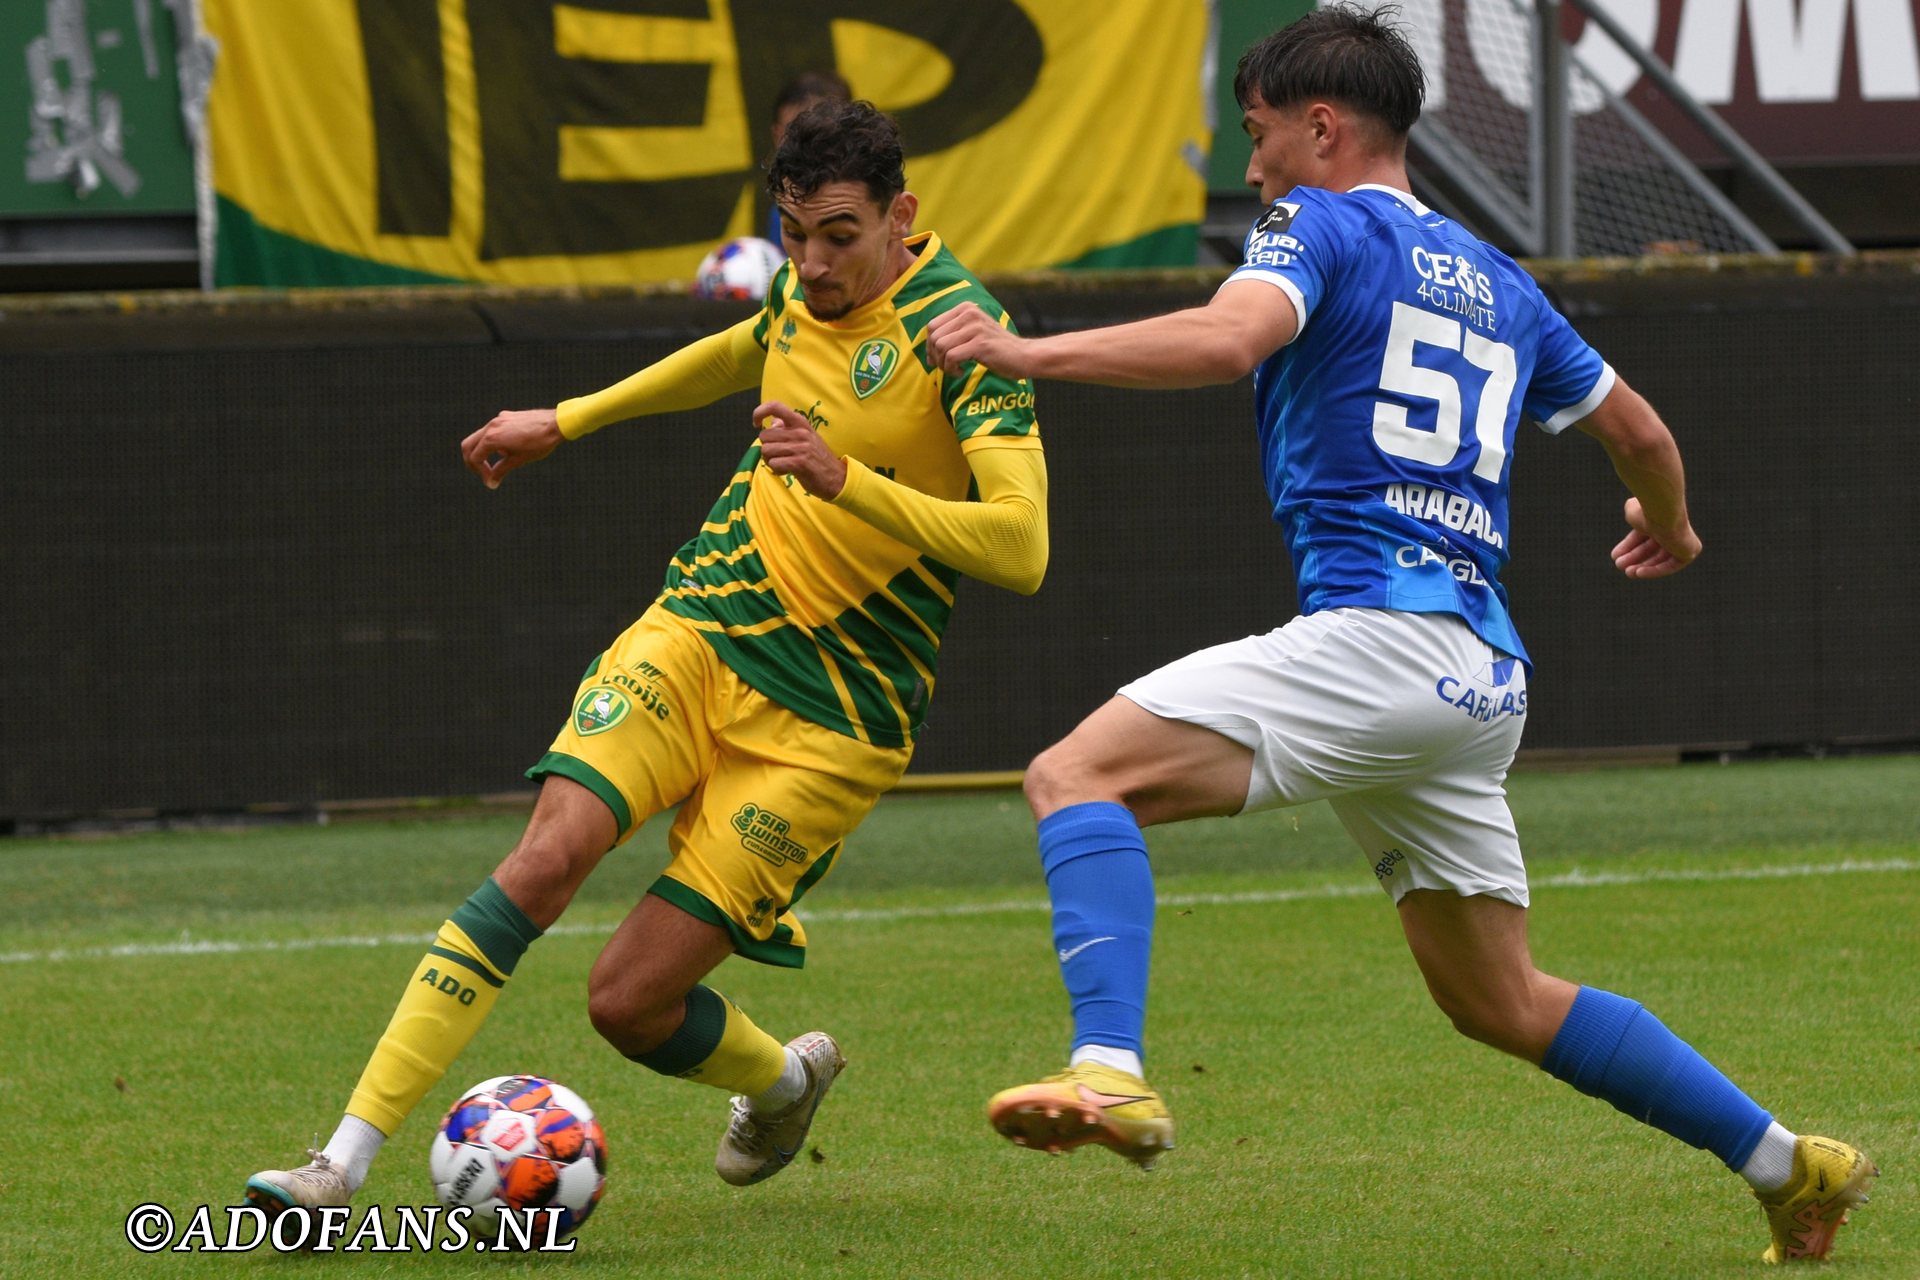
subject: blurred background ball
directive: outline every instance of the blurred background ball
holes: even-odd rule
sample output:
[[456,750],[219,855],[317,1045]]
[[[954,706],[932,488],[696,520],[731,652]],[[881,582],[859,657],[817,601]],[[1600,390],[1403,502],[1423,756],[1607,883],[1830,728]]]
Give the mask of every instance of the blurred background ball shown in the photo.
[[721,244],[707,254],[700,264],[693,283],[692,293],[697,298],[758,301],[764,298],[775,273],[786,260],[784,252],[769,241],[755,237],[740,237]]

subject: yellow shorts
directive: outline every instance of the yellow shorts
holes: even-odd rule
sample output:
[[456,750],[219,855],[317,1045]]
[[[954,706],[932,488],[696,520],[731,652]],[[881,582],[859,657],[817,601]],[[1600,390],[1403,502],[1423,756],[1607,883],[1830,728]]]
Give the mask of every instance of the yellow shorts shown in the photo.
[[649,608],[584,675],[567,723],[528,777],[564,776],[594,791],[612,810],[624,842],[646,819],[678,803],[682,806],[668,834],[672,861],[648,891],[731,933],[738,954],[766,963],[797,968],[804,963],[805,931],[790,909],[830,868],[844,841],[906,768],[912,749],[874,747],[803,719],[744,683],[689,622],[657,606]]

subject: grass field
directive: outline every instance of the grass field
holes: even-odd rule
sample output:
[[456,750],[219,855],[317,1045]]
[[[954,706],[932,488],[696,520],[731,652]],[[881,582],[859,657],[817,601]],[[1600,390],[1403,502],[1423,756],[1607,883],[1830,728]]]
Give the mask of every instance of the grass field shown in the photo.
[[[197,1204],[227,1205],[254,1169],[286,1163],[328,1131],[425,940],[518,834],[517,814],[0,843],[0,1097],[0,1276],[231,1274],[681,1276],[1674,1276],[1757,1274],[1766,1230],[1742,1183],[1715,1162],[1454,1034],[1426,999],[1384,897],[1324,806],[1170,829],[1151,836],[1161,895],[1148,1065],[1179,1121],[1179,1149],[1144,1177],[1098,1149],[1057,1160],[1012,1149],[986,1130],[980,1108],[991,1091],[1057,1068],[1067,1032],[1027,817],[1016,794],[889,797],[810,901],[811,960],[800,975],[730,960],[713,981],[782,1038],[817,1025],[839,1035],[852,1063],[816,1124],[812,1157],[757,1189],[726,1188],[710,1170],[727,1103],[719,1092],[650,1075],[599,1043],[584,1015],[584,978],[599,944],[664,859],[656,829],[610,857],[564,921],[530,953],[481,1035],[377,1162],[362,1201],[414,1205],[430,1200],[424,1161],[433,1121],[467,1083],[512,1070],[551,1074],[581,1091],[603,1115],[612,1153],[608,1194],[573,1255],[139,1255],[122,1237],[128,1211],[155,1201],[185,1220]],[[1516,774],[1512,798],[1534,869],[1534,948],[1544,968],[1640,998],[1792,1127],[1854,1140],[1882,1164],[1874,1200],[1842,1235],[1833,1276],[1913,1278],[1920,1259],[1920,757]]]

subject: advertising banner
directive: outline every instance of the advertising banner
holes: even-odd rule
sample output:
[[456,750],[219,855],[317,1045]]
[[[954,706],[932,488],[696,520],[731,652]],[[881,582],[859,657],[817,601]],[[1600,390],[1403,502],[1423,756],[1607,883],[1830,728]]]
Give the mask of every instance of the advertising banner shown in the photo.
[[[1597,0],[1638,44],[1652,51],[1695,99],[1716,111],[1761,154],[1776,165],[1851,163],[1920,164],[1920,24],[1915,0],[1648,0]],[[1460,87],[1485,81],[1519,114],[1532,110],[1534,74],[1529,54],[1530,7],[1510,0],[1406,0],[1402,8],[1428,72],[1427,107],[1441,109]],[[1699,163],[1724,164],[1724,151],[1696,130],[1647,78],[1633,58],[1571,3],[1562,5],[1562,33],[1596,82],[1576,85],[1572,107],[1577,116],[1602,108],[1604,92],[1627,99]]]
[[218,46],[208,112],[217,230],[216,283],[284,286],[461,281],[586,284],[688,279],[707,250],[729,237],[765,233],[763,174],[775,97],[796,74],[828,68],[901,122],[909,187],[921,198],[920,229],[939,230],[975,272],[998,272],[1064,265],[1189,265],[1203,208],[1210,132],[1211,7],[1202,0],[918,0],[910,5],[873,0],[590,0],[574,5],[535,0],[200,0],[201,23]]
[[0,79],[0,133],[9,154],[0,167],[0,218],[189,213],[195,208],[191,151],[181,108],[174,7],[159,0],[13,0],[0,6],[0,56],[10,65]]

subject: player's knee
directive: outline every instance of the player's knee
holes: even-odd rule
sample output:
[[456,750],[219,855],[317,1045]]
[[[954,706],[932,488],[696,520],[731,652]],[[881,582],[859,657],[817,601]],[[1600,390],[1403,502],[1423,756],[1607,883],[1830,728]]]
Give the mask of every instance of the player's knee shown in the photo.
[[597,1033],[616,1049],[629,1056],[650,1051],[670,1037],[683,1011],[684,996],[664,1000],[656,993],[613,977],[595,974],[589,983],[588,1016]]
[[1486,1016],[1485,1010],[1470,1004],[1449,1005],[1442,1002],[1441,1009],[1457,1032],[1468,1039],[1498,1047],[1498,1027],[1496,1021]]
[[1036,818],[1043,816],[1052,809],[1048,801],[1054,788],[1051,772],[1051,748],[1030,762],[1025,771],[1022,782],[1023,794]]
[[1093,798],[1090,776],[1069,742],[1062,742],[1046,749],[1029,764],[1023,779],[1023,792],[1035,817],[1044,817],[1065,806]]
[[617,1047],[622,1047],[633,1012],[632,1002],[629,995],[612,984],[596,979],[589,984],[588,1016],[596,1032]]
[[555,832],[530,829],[494,872],[496,883],[532,918],[544,927],[557,918],[581,883],[593,869],[603,854],[560,837]]
[[1521,1011],[1507,1007],[1485,992],[1467,992],[1445,991],[1435,988],[1432,992],[1436,1005],[1462,1036],[1500,1051],[1523,1056],[1530,1041]]

